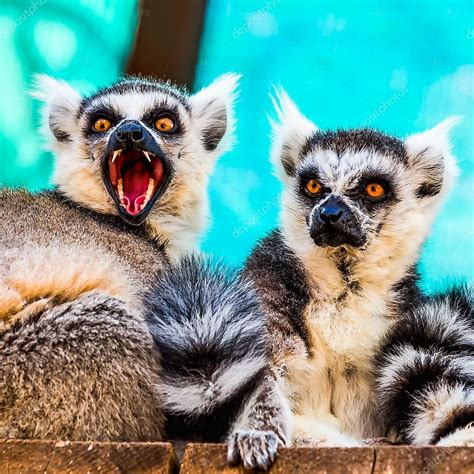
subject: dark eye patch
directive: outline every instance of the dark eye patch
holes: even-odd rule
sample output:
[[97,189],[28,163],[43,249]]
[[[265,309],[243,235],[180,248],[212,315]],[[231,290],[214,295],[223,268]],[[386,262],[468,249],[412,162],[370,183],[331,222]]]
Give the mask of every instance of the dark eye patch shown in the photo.
[[154,124],[157,119],[163,117],[168,117],[172,119],[175,125],[176,129],[169,137],[184,133],[183,132],[183,126],[180,118],[179,110],[177,106],[171,106],[167,104],[159,103],[148,109],[143,115],[141,120],[148,126],[154,130]]
[[369,184],[376,183],[382,185],[385,191],[385,197],[388,198],[393,194],[391,180],[385,175],[379,175],[369,174],[361,177],[358,184],[360,190],[362,194],[366,195],[365,189]]
[[114,126],[124,118],[114,110],[114,109],[103,104],[100,104],[92,107],[84,112],[87,118],[86,120],[86,124],[82,131],[84,136],[88,137],[93,136],[99,135],[99,132],[96,132],[93,128],[93,124],[99,119],[104,118],[108,120],[112,123],[112,126]]
[[[324,180],[316,167],[312,166],[298,170],[297,178],[298,194],[302,203],[306,203],[309,205],[314,205],[315,200],[318,200],[325,196],[331,192],[330,188],[324,184]],[[316,180],[321,184],[322,188],[321,192],[314,196],[309,196],[307,192],[305,191],[307,182],[312,179]]]
[[[398,202],[394,190],[393,179],[387,174],[374,171],[372,172],[368,171],[361,174],[351,189],[345,191],[345,195],[355,202],[366,212],[371,216],[375,215],[379,210],[393,204],[393,203]],[[381,184],[386,192],[383,197],[376,199],[372,198],[367,194],[366,187],[373,183]]]
[[388,197],[393,195],[393,180],[391,176],[386,173],[375,170],[366,170],[359,173],[351,178],[350,182],[346,183],[344,194],[352,198],[356,198],[360,196],[364,197],[366,194],[365,190],[368,185],[374,183],[382,184],[386,192],[386,196]]

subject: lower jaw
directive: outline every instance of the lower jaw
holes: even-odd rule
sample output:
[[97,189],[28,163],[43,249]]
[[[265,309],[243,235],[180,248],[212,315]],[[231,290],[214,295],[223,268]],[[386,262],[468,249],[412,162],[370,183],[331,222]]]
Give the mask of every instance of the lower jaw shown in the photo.
[[165,177],[153,195],[142,210],[135,214],[130,214],[121,202],[113,185],[108,177],[104,177],[104,181],[108,193],[111,197],[118,214],[121,219],[128,224],[135,226],[139,226],[144,223],[144,221],[148,219],[153,209],[168,186],[167,185],[168,180]]
[[123,208],[122,206],[116,206],[118,210],[119,215],[126,223],[131,225],[138,226],[144,223],[144,221],[148,218],[150,211],[151,210],[145,210],[145,211],[135,215],[128,214]]
[[323,248],[328,248],[351,247],[357,249],[361,248],[364,244],[359,240],[350,236],[341,235],[337,236],[329,236],[322,234],[318,235],[312,238],[312,239],[316,246]]
[[109,194],[112,198],[117,209],[119,216],[126,222],[133,225],[140,225],[146,220],[152,208],[167,186],[168,180],[168,167],[165,159],[150,152],[145,152],[134,150],[120,150],[120,153],[108,153],[104,158],[102,172],[104,183]]

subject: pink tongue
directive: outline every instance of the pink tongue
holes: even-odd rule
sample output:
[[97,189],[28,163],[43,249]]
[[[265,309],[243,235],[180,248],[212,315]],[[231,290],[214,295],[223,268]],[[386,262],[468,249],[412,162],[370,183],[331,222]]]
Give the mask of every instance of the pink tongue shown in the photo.
[[133,166],[126,171],[122,177],[123,181],[124,198],[124,202],[127,212],[131,215],[137,215],[140,211],[140,205],[146,200],[146,193],[151,175],[141,161],[137,160]]

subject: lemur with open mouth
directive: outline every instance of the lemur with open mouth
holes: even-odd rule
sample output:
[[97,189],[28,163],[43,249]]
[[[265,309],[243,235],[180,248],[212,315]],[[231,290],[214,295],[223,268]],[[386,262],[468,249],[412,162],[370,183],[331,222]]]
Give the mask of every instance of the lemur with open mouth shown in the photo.
[[272,157],[283,185],[280,228],[261,241],[246,262],[245,274],[252,280],[264,303],[269,320],[274,364],[286,375],[283,389],[292,404],[294,443],[328,446],[355,446],[368,439],[388,436],[391,441],[421,444],[473,444],[474,389],[473,294],[460,288],[443,295],[428,297],[420,291],[416,267],[421,247],[427,237],[440,205],[457,173],[456,162],[451,154],[448,133],[454,121],[447,120],[431,130],[411,136],[404,141],[376,131],[365,129],[322,131],[303,115],[285,93],[281,92],[278,97]]
[[[239,404],[253,395],[264,399],[260,387],[267,378],[261,318],[256,299],[243,279],[230,280],[218,272],[212,279],[199,260],[186,260],[182,269],[169,264],[194,249],[208,219],[207,184],[216,158],[228,148],[233,134],[232,108],[238,75],[225,75],[191,97],[168,83],[138,78],[125,79],[84,98],[65,83],[41,77],[37,96],[45,102],[44,119],[48,142],[56,155],[55,190],[35,194],[14,190],[0,190],[0,385],[0,438],[40,438],[82,440],[159,440],[168,435],[162,421],[173,395],[164,389],[176,383],[177,396],[182,379],[171,380],[170,362],[160,364],[168,340],[149,330],[160,326],[153,318],[166,291],[184,298],[179,307],[169,305],[164,316],[176,333],[170,335],[181,351],[172,359],[179,367],[191,362],[188,352],[195,351],[203,327],[199,315],[203,313],[212,330],[206,340],[211,345],[224,344],[217,366],[195,367],[199,379],[186,378],[201,390],[213,389],[216,404],[205,408],[211,417],[218,405],[231,399],[236,422],[230,446],[233,462],[242,460],[250,467],[264,466],[273,460],[281,440],[268,432],[273,426],[246,418],[248,412],[258,413],[258,402],[241,412]],[[232,340],[211,340],[222,336],[225,327],[240,343],[235,354]],[[242,306],[232,297],[232,291],[243,293]],[[181,399],[180,418],[186,418],[186,400]],[[237,361],[242,371],[231,374],[232,364]],[[194,303],[206,292],[206,300],[196,307]],[[188,412],[195,409],[191,399]]]

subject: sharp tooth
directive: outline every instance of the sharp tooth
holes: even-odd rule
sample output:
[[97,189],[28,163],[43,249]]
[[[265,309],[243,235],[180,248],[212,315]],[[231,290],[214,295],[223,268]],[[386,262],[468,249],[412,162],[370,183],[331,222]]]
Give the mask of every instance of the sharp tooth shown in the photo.
[[122,179],[118,179],[117,186],[118,193],[120,201],[123,201],[124,196],[123,187],[123,181]]
[[119,157],[120,153],[121,155],[122,149],[117,149],[119,150],[115,150],[113,154],[112,163],[114,163],[118,155]]
[[152,195],[154,187],[154,183],[155,183],[153,178],[149,178],[149,184],[146,193],[146,201],[149,201]]
[[145,151],[143,151],[143,153],[146,157],[151,164],[151,159],[149,155],[149,152]]

